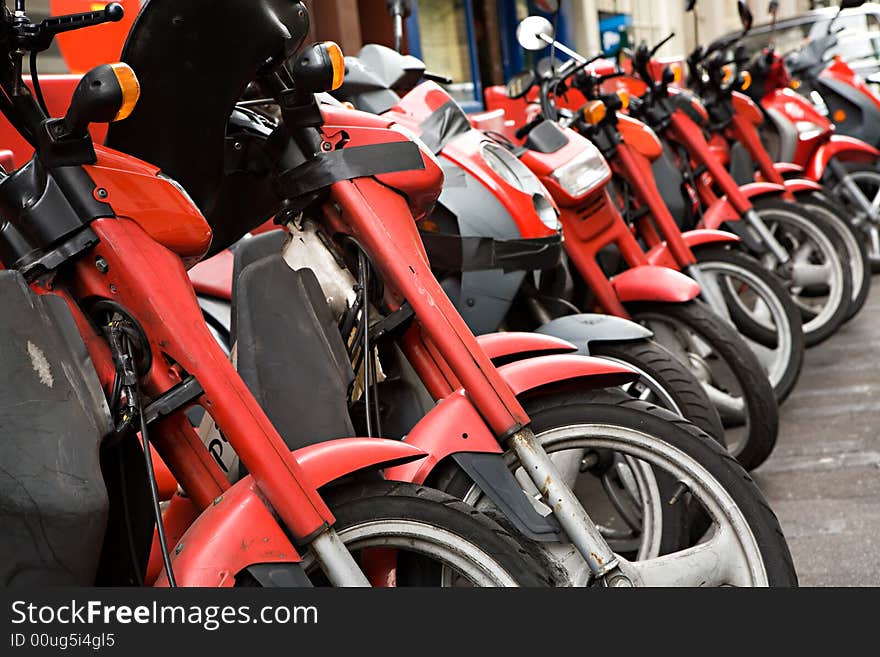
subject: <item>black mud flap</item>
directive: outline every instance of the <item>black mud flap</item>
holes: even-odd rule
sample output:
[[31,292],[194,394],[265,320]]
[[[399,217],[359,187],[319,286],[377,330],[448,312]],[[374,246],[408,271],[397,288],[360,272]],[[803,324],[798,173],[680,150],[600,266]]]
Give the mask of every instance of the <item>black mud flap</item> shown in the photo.
[[473,453],[457,453],[452,456],[457,464],[467,473],[514,527],[526,537],[539,542],[558,542],[566,540],[562,530],[554,516],[542,516],[531,503],[513,474],[509,471],[501,454]]
[[[233,298],[239,373],[289,447],[295,449],[327,440],[355,435],[348,409],[347,394],[354,377],[344,344],[313,272],[307,269],[293,271],[277,252],[247,264],[236,279]],[[255,240],[246,240],[242,251],[236,251],[236,258],[250,260],[246,251]]]
[[102,440],[113,428],[102,389],[69,309],[60,297],[34,295],[18,272],[0,270],[0,366],[4,375],[0,384],[0,584],[8,586],[89,585],[94,584],[107,522],[108,494],[102,474],[99,453]]

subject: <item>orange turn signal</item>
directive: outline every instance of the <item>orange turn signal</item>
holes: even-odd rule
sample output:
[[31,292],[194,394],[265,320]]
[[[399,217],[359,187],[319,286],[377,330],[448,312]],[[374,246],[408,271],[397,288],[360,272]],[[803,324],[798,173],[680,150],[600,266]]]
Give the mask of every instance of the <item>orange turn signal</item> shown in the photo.
[[790,84],[791,89],[796,90],[800,88],[802,83],[798,80],[792,80]]
[[733,76],[733,67],[729,65],[725,65],[722,69],[723,73],[722,83],[727,84],[732,80]]
[[600,100],[594,100],[586,104],[583,109],[583,115],[585,122],[591,125],[597,125],[605,118],[607,111],[605,104]]
[[741,73],[740,84],[740,89],[743,91],[747,91],[750,87],[752,83],[752,77],[750,72],[745,71]]
[[679,83],[683,78],[683,70],[680,64],[673,64],[671,68],[672,68],[675,83]]
[[629,108],[631,99],[628,91],[624,89],[619,89],[616,93],[621,103],[621,108],[626,111]]
[[345,63],[343,54],[339,45],[332,41],[326,41],[322,44],[325,48],[329,59],[332,65],[333,73],[331,90],[336,90],[341,86],[344,80],[345,72]]
[[842,109],[839,109],[834,112],[832,117],[835,123],[839,123],[845,121],[847,117],[846,111]]
[[122,101],[119,111],[112,120],[113,122],[122,120],[128,117],[134,109],[139,99],[140,93],[140,84],[135,73],[131,67],[125,63],[117,62],[110,65],[120,87],[122,95]]

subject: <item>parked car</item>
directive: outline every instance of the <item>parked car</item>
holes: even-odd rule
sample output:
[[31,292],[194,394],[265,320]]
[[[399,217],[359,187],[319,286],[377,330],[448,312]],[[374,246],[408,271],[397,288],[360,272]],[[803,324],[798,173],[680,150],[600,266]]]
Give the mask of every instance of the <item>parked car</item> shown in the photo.
[[[838,35],[838,44],[827,56],[842,55],[855,71],[865,78],[880,76],[880,3],[867,3],[859,7],[843,10],[835,22],[835,29],[843,28]],[[813,39],[825,34],[831,21],[839,11],[835,6],[811,11],[795,17],[777,21],[774,45],[779,52],[786,53],[801,47],[805,41]],[[753,27],[749,34],[740,42],[751,54],[767,46],[772,32],[772,23],[767,23]]]

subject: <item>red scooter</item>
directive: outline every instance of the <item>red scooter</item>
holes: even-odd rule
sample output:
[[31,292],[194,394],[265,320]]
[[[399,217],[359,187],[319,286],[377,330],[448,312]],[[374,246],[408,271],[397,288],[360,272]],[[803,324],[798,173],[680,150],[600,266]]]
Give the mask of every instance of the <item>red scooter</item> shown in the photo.
[[877,169],[880,152],[873,146],[856,138],[837,134],[834,123],[807,99],[793,90],[785,59],[771,48],[755,56],[748,67],[753,83],[745,92],[764,109],[763,139],[776,160],[781,163],[776,165],[777,175],[800,176],[827,186],[838,201],[844,203],[852,224],[859,232],[867,250],[871,268],[875,272],[880,270],[880,175]]
[[803,360],[803,334],[797,309],[776,277],[757,261],[742,252],[739,239],[729,232],[700,229],[682,232],[658,188],[652,166],[663,154],[662,144],[650,128],[639,121],[621,113],[629,106],[629,95],[624,92],[605,94],[601,92],[602,85],[620,74],[615,72],[599,75],[587,69],[574,77],[573,83],[589,102],[601,102],[608,110],[597,122],[589,104],[575,115],[575,127],[595,143],[613,167],[625,217],[636,226],[640,238],[649,248],[649,262],[682,270],[700,284],[703,298],[717,314],[731,322],[761,358],[780,404],[796,384]]
[[[316,103],[313,91],[330,86],[319,46],[305,50],[292,65],[295,77],[282,70],[242,71],[242,49],[262,54],[265,40],[243,38],[237,21],[214,24],[196,19],[201,12],[229,16],[207,0],[176,7],[150,2],[141,13],[124,51],[125,60],[142,66],[143,101],[129,120],[113,127],[107,141],[161,162],[167,173],[177,175],[214,222],[241,233],[273,215],[293,231],[311,222],[342,266],[357,274],[360,300],[347,317],[364,363],[363,390],[373,390],[372,345],[383,335],[398,333],[408,361],[433,393],[444,396],[428,416],[447,423],[444,436],[413,430],[405,441],[411,445],[425,444],[438,458],[461,453],[499,454],[502,445],[510,450],[511,464],[520,463],[525,481],[546,504],[549,513],[568,539],[546,553],[563,562],[570,581],[584,584],[605,579],[620,585],[682,582],[681,569],[690,562],[707,580],[790,581],[779,563],[759,557],[760,567],[747,566],[757,553],[730,545],[725,532],[711,532],[704,544],[656,559],[633,563],[612,552],[601,530],[591,521],[547,450],[577,452],[573,470],[590,467],[589,449],[617,451],[662,470],[673,471],[674,452],[637,450],[637,435],[651,443],[672,445],[700,464],[698,481],[724,481],[722,496],[755,492],[739,470],[737,482],[728,482],[725,470],[732,467],[718,448],[664,415],[646,414],[638,402],[609,393],[604,404],[592,404],[570,390],[575,383],[590,387],[613,385],[631,379],[632,373],[621,366],[582,357],[557,356],[519,361],[496,370],[432,275],[416,227],[439,192],[439,186],[421,187],[428,175],[437,183],[435,160],[412,150],[414,145],[389,119]],[[267,139],[256,126],[251,132],[228,116],[251,78],[264,96],[273,98],[283,119]],[[386,476],[421,481],[437,472],[437,461],[385,470]],[[744,542],[763,554],[775,528],[761,529],[756,517],[746,523],[762,539]],[[689,498],[701,504],[720,489],[694,484]],[[747,506],[720,500],[705,505],[710,516]],[[271,369],[284,350],[272,350],[270,360],[257,354],[253,362]],[[285,335],[253,332],[277,347]],[[616,431],[603,430],[590,413],[601,413]],[[162,30],[162,26],[180,18],[188,30]],[[399,173],[401,166],[415,166],[416,153],[425,171]],[[493,481],[471,480],[469,488],[478,491]],[[237,11],[253,2],[227,0]],[[296,388],[287,386],[286,404],[295,399]],[[281,365],[281,373],[293,380],[297,372]],[[182,56],[192,65],[187,69],[174,65]],[[375,411],[373,402],[364,400],[366,416]],[[161,141],[147,137],[159,130],[166,136]],[[381,313],[374,322],[368,313],[370,306]],[[716,568],[718,561],[739,566]],[[535,412],[528,415],[519,399]],[[273,267],[272,260],[253,264]]]
[[[139,83],[131,68],[123,64],[98,66],[83,77],[64,119],[49,118],[19,77],[22,54],[46,49],[56,33],[121,19],[121,6],[112,3],[103,10],[30,22],[20,1],[15,17],[3,7],[4,53],[0,82],[7,99],[2,113],[36,149],[36,157],[0,179],[2,281],[6,316],[30,320],[5,334],[7,341],[24,335],[34,376],[5,387],[2,485],[3,581],[7,584],[143,584],[152,527],[156,523],[164,572],[157,583],[171,586],[310,585],[309,573],[337,585],[364,585],[368,582],[341,533],[386,528],[358,547],[413,545],[413,533],[392,529],[405,516],[430,549],[421,553],[428,558],[466,546],[475,562],[489,558],[486,568],[463,568],[465,578],[482,583],[535,585],[542,579],[534,564],[523,558],[490,520],[459,508],[442,518],[437,511],[452,498],[389,482],[341,484],[325,501],[317,489],[362,470],[425,457],[419,449],[394,441],[351,439],[319,443],[292,454],[207,330],[185,271],[210,248],[213,231],[181,185],[157,168],[125,154],[92,144],[89,123],[126,120],[138,103]],[[262,52],[244,69],[282,70],[308,32],[308,16],[301,4],[261,3],[272,12],[242,13],[252,34],[261,34]],[[230,487],[184,414],[194,404],[210,413],[250,473]],[[176,505],[189,519],[187,532],[175,543],[165,533],[152,457],[153,445],[186,493]],[[415,204],[431,202],[413,192],[435,186],[440,172],[414,150],[412,171],[390,174],[386,182],[408,191]],[[43,399],[37,417],[20,411]],[[456,533],[453,541],[437,536],[438,526]],[[210,23],[210,11],[191,16]],[[390,132],[385,139],[397,144],[401,137]],[[320,83],[333,75],[325,68]]]
[[711,144],[719,158],[728,164],[732,175],[739,184],[754,182],[756,174],[763,180],[784,186],[783,198],[804,208],[823,219],[825,226],[833,231],[846,250],[847,260],[853,281],[852,296],[847,318],[852,318],[863,306],[870,288],[870,271],[865,247],[830,191],[815,180],[794,177],[789,171],[788,178],[772,158],[762,142],[759,127],[765,122],[762,110],[743,92],[751,88],[751,73],[734,74],[733,61],[727,61],[724,53],[698,49],[689,58],[691,86],[697,90],[704,99],[710,115]]
[[[649,66],[654,53],[643,43],[634,54],[633,67],[649,89],[639,102],[632,102],[631,111],[662,135],[669,146],[672,159],[665,157],[655,163],[655,171],[668,206],[680,209],[688,225],[699,222],[702,227],[715,229],[723,227],[738,234],[749,251],[760,258],[766,267],[780,276],[801,312],[806,344],[812,346],[831,336],[846,319],[852,298],[852,277],[845,259],[845,248],[821,217],[812,214],[802,207],[784,200],[785,186],[765,182],[748,183],[740,188],[706,138],[703,131],[710,118],[705,106],[692,92],[669,88],[674,76],[668,68],[662,73],[660,82],[655,82]],[[682,197],[682,180],[695,192],[694,199]]]
[[[774,443],[777,429],[776,408],[771,387],[758,360],[732,328],[696,299],[701,289],[693,280],[670,268],[651,265],[646,255],[611,200],[606,186],[611,177],[611,171],[598,149],[583,137],[544,116],[556,117],[556,109],[550,95],[560,82],[575,72],[573,65],[560,69],[559,78],[542,79],[539,95],[542,114],[519,129],[514,137],[525,141],[519,156],[550,191],[560,208],[567,253],[585,286],[576,302],[583,307],[599,306],[605,312],[647,323],[662,344],[699,370],[709,395],[729,423],[746,425],[745,433],[727,442],[748,467],[754,467],[768,456]],[[610,279],[600,263],[600,253],[609,246],[615,247],[628,269]],[[537,76],[532,76],[514,82],[507,88],[514,97],[525,97]],[[549,23],[531,26],[524,20],[524,26],[534,34],[548,35]],[[525,38],[520,38],[525,48],[532,44]],[[713,372],[710,363],[718,365]]]

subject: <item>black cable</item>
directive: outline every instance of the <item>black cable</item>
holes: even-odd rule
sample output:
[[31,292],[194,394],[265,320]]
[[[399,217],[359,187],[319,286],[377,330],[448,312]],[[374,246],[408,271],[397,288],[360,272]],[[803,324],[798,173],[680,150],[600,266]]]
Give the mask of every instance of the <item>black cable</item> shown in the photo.
[[42,91],[37,68],[37,60],[38,52],[34,50],[30,52],[29,63],[30,73],[35,94],[40,107],[47,117],[49,116],[49,112]]
[[366,259],[363,251],[359,251],[358,257],[359,261],[359,282],[365,296],[365,301],[363,305],[361,326],[363,343],[362,351],[363,363],[363,397],[364,401],[367,437],[372,437],[372,414],[370,406],[371,368],[370,359],[371,355],[369,337],[369,306],[367,294],[369,280]]
[[[169,586],[173,588],[177,586],[170,558],[165,531],[163,523],[157,482],[151,453],[149,437],[139,394],[135,390],[137,408],[140,424],[140,430],[154,514],[156,522],[159,545],[166,573],[168,578]],[[130,361],[134,363],[134,358],[129,341],[125,339],[126,347]]]
[[119,467],[120,485],[123,508],[123,514],[126,530],[130,557],[137,583],[142,586],[144,583],[144,577],[140,567],[140,560],[135,545],[134,533],[131,521],[131,516],[126,477],[124,454],[122,444],[118,444],[115,448],[117,450]]

